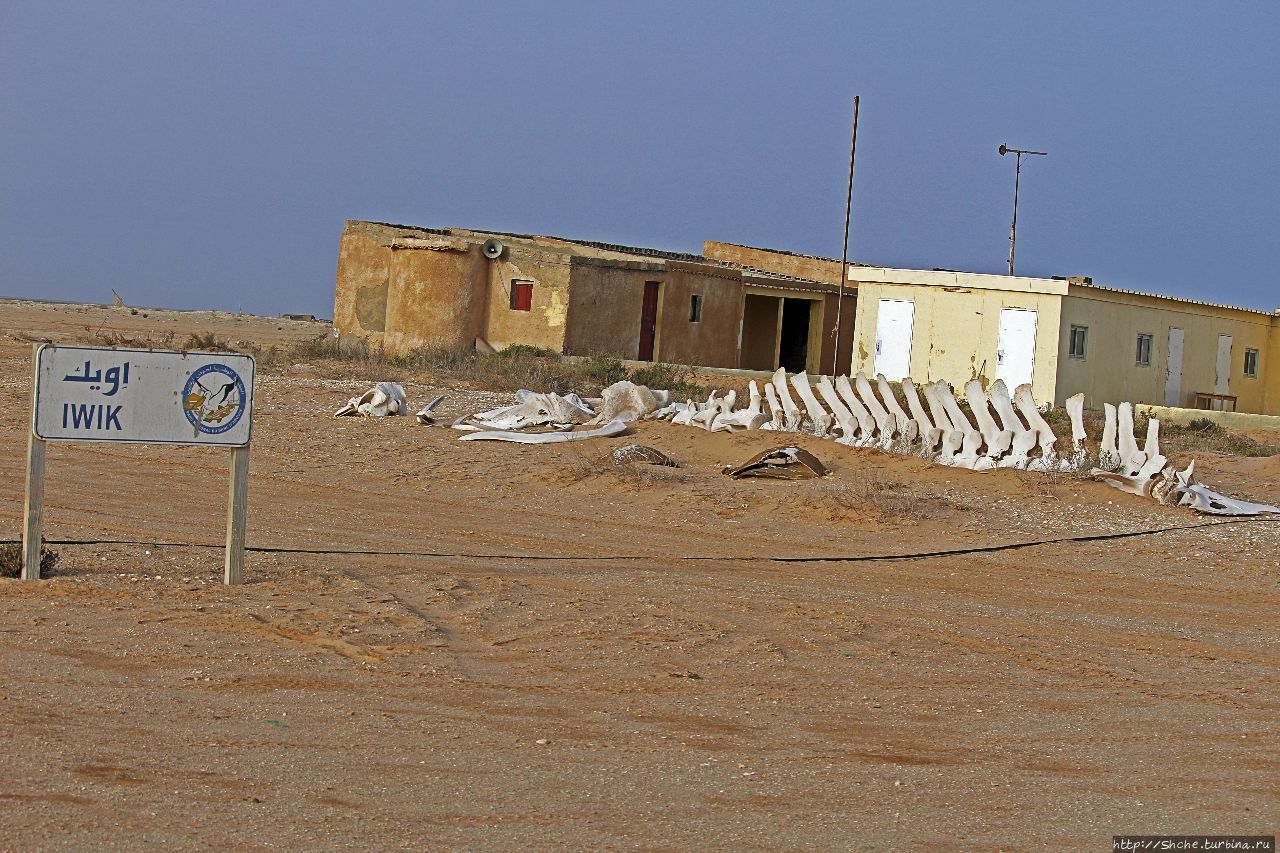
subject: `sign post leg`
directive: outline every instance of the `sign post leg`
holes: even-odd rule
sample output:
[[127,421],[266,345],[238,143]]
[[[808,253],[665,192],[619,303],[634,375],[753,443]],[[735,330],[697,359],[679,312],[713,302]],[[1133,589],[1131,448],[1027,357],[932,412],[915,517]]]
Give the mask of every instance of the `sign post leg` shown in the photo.
[[42,541],[42,528],[44,495],[45,441],[35,436],[34,431],[29,435],[28,451],[27,480],[25,493],[22,580],[38,580],[40,576],[40,560]]
[[248,474],[249,470],[249,445],[232,448],[232,454],[229,491],[228,522],[224,571],[224,583],[228,585],[241,584],[243,574],[247,503]]

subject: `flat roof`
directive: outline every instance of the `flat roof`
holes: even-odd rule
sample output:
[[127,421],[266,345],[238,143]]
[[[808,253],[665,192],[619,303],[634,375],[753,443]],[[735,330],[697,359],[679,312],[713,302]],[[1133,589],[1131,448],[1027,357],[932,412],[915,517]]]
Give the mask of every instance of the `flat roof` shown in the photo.
[[[526,234],[493,230],[455,227],[451,228],[433,228],[365,220],[350,220],[352,221],[398,229],[413,230],[433,235],[450,236],[459,231],[533,241],[545,240],[624,254],[647,260],[665,260],[698,264],[723,269],[734,270],[755,278],[765,278],[780,282],[793,282],[806,285],[828,287],[835,291],[835,284],[768,271],[742,264],[707,257],[703,255],[619,244],[540,234]],[[838,260],[832,260],[838,265]]]
[[1164,295],[1119,288],[1093,283],[1076,282],[1068,282],[1073,287],[1088,288],[1098,290],[1201,306],[1256,314],[1267,317],[1274,317],[1280,310],[1274,313],[1263,310],[1223,304],[1183,297]]
[[[710,241],[724,245],[781,255],[820,261],[837,264],[841,263],[839,259],[785,250],[754,246],[728,241]],[[862,267],[871,265],[855,261],[846,261],[848,266]]]
[[848,271],[848,280],[871,283],[899,284],[1008,291],[1066,295],[1068,282],[1060,279],[1027,277],[972,273],[944,270],[922,270],[876,267],[858,267]]

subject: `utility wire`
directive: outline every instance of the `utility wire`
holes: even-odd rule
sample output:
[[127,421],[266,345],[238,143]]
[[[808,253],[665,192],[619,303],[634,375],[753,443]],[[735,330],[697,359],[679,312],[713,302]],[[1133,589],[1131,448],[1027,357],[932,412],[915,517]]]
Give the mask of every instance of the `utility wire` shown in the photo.
[[[662,556],[664,560],[684,562],[852,563],[857,562],[899,561],[993,553],[1060,544],[1110,541],[1237,524],[1269,522],[1278,522],[1280,518],[1259,516],[1121,532],[1058,537],[1000,544],[900,553],[876,554],[797,556],[780,555],[686,555]],[[342,556],[364,556],[466,559],[504,561],[641,561],[655,559],[655,554],[616,555],[507,554],[465,553],[422,551],[391,551],[380,549],[338,549],[283,546],[246,546],[245,550],[252,553]],[[224,548],[225,544],[159,542],[150,540],[101,539],[45,539],[42,544],[68,547],[98,545],[149,546],[159,548]],[[20,540],[0,540],[0,544],[20,544]]]

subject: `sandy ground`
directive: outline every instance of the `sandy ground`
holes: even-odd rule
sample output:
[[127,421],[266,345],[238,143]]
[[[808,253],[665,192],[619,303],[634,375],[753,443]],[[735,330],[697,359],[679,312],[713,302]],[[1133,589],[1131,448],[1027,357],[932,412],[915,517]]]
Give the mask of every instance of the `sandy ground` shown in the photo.
[[[718,470],[778,442],[766,433],[721,435],[650,422],[619,438],[541,448],[457,440],[454,432],[399,419],[329,419],[329,412],[380,377],[324,378],[305,365],[259,374],[248,539],[255,548],[420,552],[434,557],[251,553],[243,587],[220,586],[221,550],[224,526],[228,453],[206,449],[50,445],[45,530],[50,539],[130,540],[145,544],[64,546],[55,576],[38,584],[0,579],[0,847],[18,850],[237,847],[241,849],[1109,849],[1113,833],[1274,833],[1280,824],[1280,680],[1275,615],[1280,606],[1280,522],[1256,521],[1139,536],[909,560],[892,555],[1206,524],[1209,520],[1077,479],[999,470],[980,475],[800,437],[834,472],[819,482],[731,481]],[[20,536],[32,340],[200,333],[270,345],[324,332],[325,326],[247,317],[0,302],[0,540]],[[1280,502],[1280,460],[1207,455],[1198,466],[1203,480],[1239,497]],[[608,452],[634,440],[662,449],[681,469],[615,469]],[[491,406],[506,396],[444,388],[446,417]],[[405,384],[414,403],[438,392],[426,376]],[[781,562],[770,558],[834,556],[860,559]]]

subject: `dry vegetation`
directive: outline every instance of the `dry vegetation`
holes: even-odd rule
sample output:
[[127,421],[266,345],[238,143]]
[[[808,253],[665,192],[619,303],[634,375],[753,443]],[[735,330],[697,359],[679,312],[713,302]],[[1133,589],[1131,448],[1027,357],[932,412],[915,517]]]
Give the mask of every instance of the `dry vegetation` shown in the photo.
[[[1248,436],[1232,431],[1209,419],[1199,418],[1184,424],[1162,422],[1160,428],[1160,439],[1162,450],[1167,453],[1179,453],[1183,454],[1208,451],[1247,457],[1268,457],[1280,454],[1280,445],[1258,441]],[[1144,418],[1139,426],[1144,431],[1146,422]]]
[[179,342],[171,332],[154,338],[136,338],[110,332],[90,334],[91,341],[98,345],[145,348],[176,348],[195,351],[235,351],[254,355],[261,369],[276,370],[304,363],[333,378],[346,378],[355,370],[394,382],[428,375],[432,381],[462,383],[477,390],[514,391],[522,388],[562,394],[598,395],[601,388],[622,380],[672,391],[676,398],[705,398],[710,388],[694,380],[694,368],[662,364],[629,370],[619,359],[598,354],[582,359],[564,358],[554,352],[526,345],[512,345],[495,354],[481,354],[464,347],[424,346],[402,356],[388,354],[357,339],[341,340],[325,335],[295,344],[262,346],[248,342],[223,340],[212,333],[194,334]]
[[[0,547],[0,578],[16,578],[21,575],[22,563],[22,551],[20,543],[2,543]],[[59,555],[57,551],[41,547],[40,566],[41,577],[47,577],[51,575],[59,560]]]

